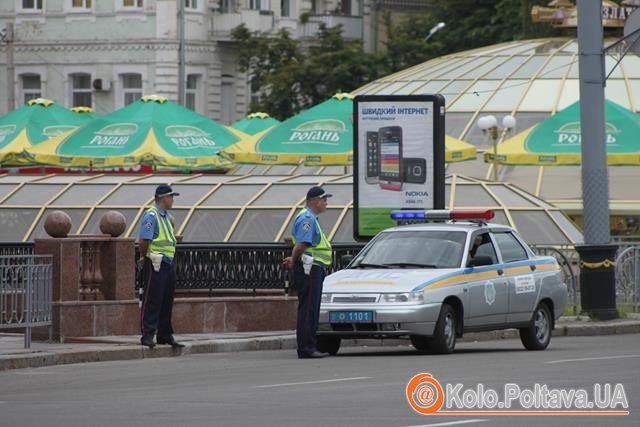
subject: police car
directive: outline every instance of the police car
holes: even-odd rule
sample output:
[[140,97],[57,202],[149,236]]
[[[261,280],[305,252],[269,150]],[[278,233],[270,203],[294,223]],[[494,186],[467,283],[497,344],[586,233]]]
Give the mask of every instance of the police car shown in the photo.
[[414,347],[421,352],[450,353],[454,350],[457,338],[468,332],[518,328],[524,348],[531,350],[543,350],[548,346],[555,320],[562,314],[567,298],[567,289],[555,258],[536,256],[518,234],[508,226],[487,223],[494,215],[493,211],[402,211],[393,211],[392,218],[400,222],[435,221],[393,227],[377,234],[344,269],[325,277],[323,288],[318,333],[318,350],[336,355],[342,338],[409,338]]

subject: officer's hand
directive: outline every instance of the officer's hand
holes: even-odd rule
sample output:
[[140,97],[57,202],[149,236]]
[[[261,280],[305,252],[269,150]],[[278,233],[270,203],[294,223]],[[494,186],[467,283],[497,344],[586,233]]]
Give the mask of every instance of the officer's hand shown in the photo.
[[291,269],[293,268],[293,261],[292,257],[287,257],[283,260],[283,264],[286,268]]

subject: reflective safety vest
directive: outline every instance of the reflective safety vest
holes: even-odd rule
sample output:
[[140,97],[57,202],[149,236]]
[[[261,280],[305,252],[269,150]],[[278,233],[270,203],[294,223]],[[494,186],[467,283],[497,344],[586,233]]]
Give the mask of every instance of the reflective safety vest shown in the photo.
[[[316,226],[320,233],[320,242],[315,247],[309,246],[305,251],[306,254],[310,255],[314,258],[314,262],[319,262],[325,265],[330,266],[332,262],[332,249],[331,244],[325,235],[317,220],[317,218],[313,215]],[[308,208],[303,208],[296,217],[296,220],[302,215],[308,212]],[[297,244],[295,236],[292,236],[293,243]]]
[[158,226],[158,236],[150,242],[147,252],[147,257],[151,253],[155,253],[164,255],[171,259],[174,257],[176,248],[176,240],[173,228],[168,218],[165,220],[155,205],[147,210],[147,213],[151,212],[155,213]]

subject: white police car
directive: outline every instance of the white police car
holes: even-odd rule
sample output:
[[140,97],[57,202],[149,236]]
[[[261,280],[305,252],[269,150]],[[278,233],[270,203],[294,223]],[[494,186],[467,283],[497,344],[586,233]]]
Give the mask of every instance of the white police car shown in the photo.
[[441,221],[399,226],[384,230],[375,236],[349,264],[347,268],[327,276],[324,281],[318,333],[318,350],[336,354],[342,338],[409,338],[416,349],[423,352],[452,353],[457,339],[465,333],[518,327],[522,343],[528,350],[543,350],[548,346],[555,320],[562,314],[567,298],[567,286],[562,280],[560,267],[553,257],[536,256],[517,233],[508,226],[485,223],[494,216],[493,211],[404,211],[393,211],[392,217],[399,221],[436,220]]

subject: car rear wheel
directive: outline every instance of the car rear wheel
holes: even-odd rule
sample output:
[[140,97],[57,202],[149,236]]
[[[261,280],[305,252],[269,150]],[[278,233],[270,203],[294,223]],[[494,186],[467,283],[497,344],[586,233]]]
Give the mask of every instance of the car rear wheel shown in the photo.
[[534,312],[529,327],[520,329],[519,332],[521,340],[525,348],[529,350],[542,350],[546,349],[550,342],[552,329],[552,321],[553,321],[550,310],[546,304],[543,303],[538,305],[538,306]]
[[325,336],[318,336],[316,345],[318,351],[324,353],[328,353],[331,355],[336,355],[338,352],[341,344],[341,340],[339,337]]
[[456,340],[456,335],[457,319],[456,312],[452,306],[445,303],[442,306],[434,332],[434,336],[429,341],[429,348],[433,353],[442,354],[449,354],[454,351]]

